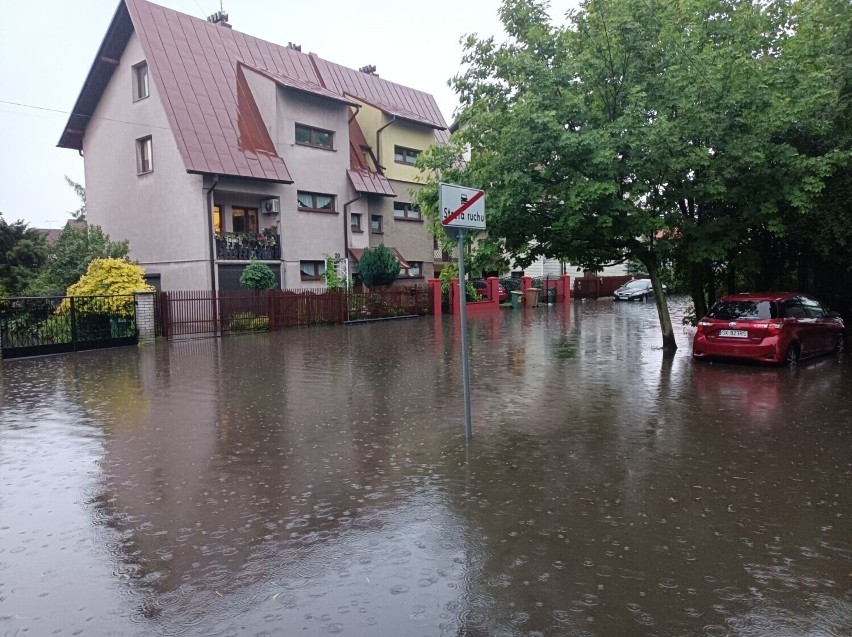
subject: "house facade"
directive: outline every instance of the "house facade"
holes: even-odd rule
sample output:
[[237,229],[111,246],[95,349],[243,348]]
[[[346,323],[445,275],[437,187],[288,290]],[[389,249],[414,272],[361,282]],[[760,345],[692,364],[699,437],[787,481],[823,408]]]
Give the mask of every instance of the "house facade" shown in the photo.
[[322,287],[326,258],[331,255],[345,271],[357,271],[357,261],[364,249],[384,242],[400,259],[402,283],[431,276],[434,271],[433,240],[408,191],[416,186],[416,156],[429,145],[446,140],[446,125],[432,95],[379,78],[369,69],[357,71],[302,52],[296,45],[280,46],[234,31],[221,12],[205,21],[141,0],[123,0],[119,5],[58,145],[77,150],[84,156],[88,219],[116,239],[129,239],[132,258],[142,265],[150,281],[163,290],[238,288],[241,271],[252,258],[268,263],[283,288]]

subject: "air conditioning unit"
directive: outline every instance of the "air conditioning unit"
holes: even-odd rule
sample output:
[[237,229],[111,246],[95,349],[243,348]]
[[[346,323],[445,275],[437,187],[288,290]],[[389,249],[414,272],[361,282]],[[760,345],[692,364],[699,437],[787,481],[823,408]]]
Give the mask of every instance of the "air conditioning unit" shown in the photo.
[[266,199],[261,202],[261,209],[263,213],[268,214],[273,214],[280,213],[280,197],[275,197]]

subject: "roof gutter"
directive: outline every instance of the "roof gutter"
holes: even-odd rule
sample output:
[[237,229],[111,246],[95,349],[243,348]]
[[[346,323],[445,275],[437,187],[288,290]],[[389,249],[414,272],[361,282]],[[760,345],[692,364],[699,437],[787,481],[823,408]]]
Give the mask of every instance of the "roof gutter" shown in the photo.
[[393,115],[391,120],[384,125],[377,129],[376,136],[376,154],[377,166],[380,170],[384,170],[384,166],[381,165],[381,155],[380,138],[381,132],[392,124],[397,120],[397,116]]

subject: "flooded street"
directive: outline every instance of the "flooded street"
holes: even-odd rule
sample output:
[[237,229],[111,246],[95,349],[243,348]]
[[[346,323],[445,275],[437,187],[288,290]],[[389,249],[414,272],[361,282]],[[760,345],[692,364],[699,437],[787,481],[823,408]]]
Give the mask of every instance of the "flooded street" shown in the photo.
[[473,442],[465,444],[458,326],[447,317],[286,331],[4,362],[0,365],[0,635],[223,635],[492,636],[496,635],[842,637],[852,632],[852,359],[832,356],[791,369],[692,362],[677,300],[672,306],[680,350],[664,358],[654,306],[599,301],[473,318],[470,322]]

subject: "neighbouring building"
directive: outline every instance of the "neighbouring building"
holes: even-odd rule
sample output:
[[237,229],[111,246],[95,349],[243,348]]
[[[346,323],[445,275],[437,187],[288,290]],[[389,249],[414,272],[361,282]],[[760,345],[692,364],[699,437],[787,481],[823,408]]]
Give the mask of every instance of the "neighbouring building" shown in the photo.
[[383,243],[397,254],[404,283],[433,276],[435,265],[434,242],[409,192],[416,184],[416,156],[429,145],[447,140],[446,124],[432,95],[379,78],[372,66],[354,70],[302,52],[297,45],[280,46],[233,30],[222,12],[202,20],[141,0],[121,0],[58,145],[83,152],[88,218],[116,240],[129,239],[132,258],[143,266],[149,279],[163,290],[236,289],[243,266],[255,257],[269,264],[283,288],[321,287],[327,255],[357,272],[357,261],[365,248]]

